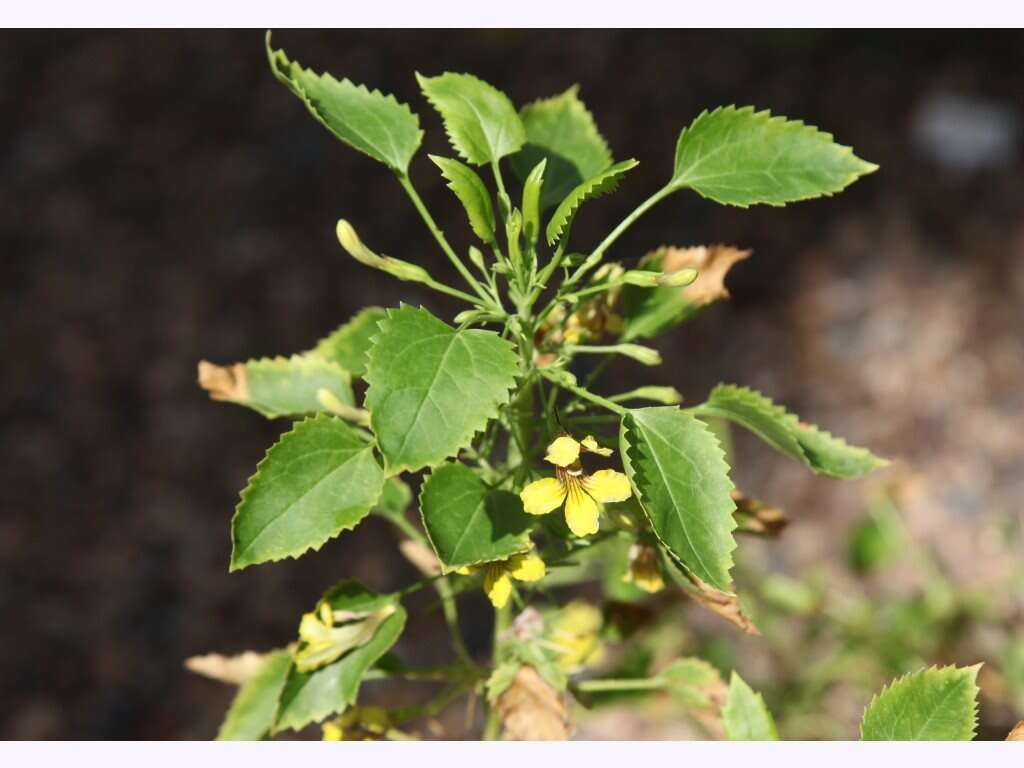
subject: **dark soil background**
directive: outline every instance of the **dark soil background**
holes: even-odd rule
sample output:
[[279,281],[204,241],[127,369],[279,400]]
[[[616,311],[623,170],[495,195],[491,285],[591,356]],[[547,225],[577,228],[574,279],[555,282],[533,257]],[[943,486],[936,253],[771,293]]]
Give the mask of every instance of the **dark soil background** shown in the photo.
[[[198,652],[270,648],[293,637],[299,613],[343,573],[384,591],[413,578],[414,571],[394,554],[391,531],[376,521],[302,559],[228,575],[228,524],[237,496],[264,450],[287,425],[208,400],[195,383],[195,364],[302,351],[365,304],[394,305],[402,298],[448,314],[454,306],[354,264],[333,239],[336,218],[349,218],[372,247],[450,276],[450,269],[388,171],[332,139],[267,71],[261,32],[2,33],[0,78],[0,415],[0,736],[8,738],[207,738],[213,736],[232,690],[183,671],[182,659]],[[592,243],[668,176],[677,132],[706,106],[749,103],[820,126],[882,168],[838,197],[780,208],[726,209],[683,194],[661,205],[621,240],[612,256],[628,260],[657,245],[724,241],[755,250],[729,277],[733,299],[660,342],[667,363],[651,375],[697,401],[719,379],[750,384],[851,440],[904,460],[923,481],[927,502],[910,522],[921,537],[932,537],[962,581],[984,580],[997,559],[986,554],[986,531],[1024,508],[1024,192],[1021,148],[1024,34],[1014,33],[349,31],[279,32],[274,41],[307,64],[394,93],[418,111],[429,134],[411,172],[433,212],[462,247],[464,216],[425,154],[448,151],[438,118],[418,93],[412,72],[471,71],[506,90],[518,104],[578,84],[616,156],[642,161],[614,197],[586,206],[573,235],[580,248]],[[793,572],[832,553],[838,528],[863,504],[864,485],[819,480],[755,444],[739,441],[739,484],[786,507],[796,520],[779,547],[774,568]],[[438,611],[414,619],[399,650],[422,660],[442,658]],[[490,626],[478,597],[463,614],[471,645],[483,652]],[[615,373],[624,389],[639,374],[624,365]]]

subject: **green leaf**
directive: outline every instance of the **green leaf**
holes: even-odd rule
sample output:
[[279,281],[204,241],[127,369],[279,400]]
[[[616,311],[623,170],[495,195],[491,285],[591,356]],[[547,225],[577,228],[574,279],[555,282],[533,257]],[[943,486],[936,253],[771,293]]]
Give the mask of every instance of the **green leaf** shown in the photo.
[[280,705],[274,730],[278,732],[289,728],[298,730],[310,723],[342,711],[356,702],[361,681],[366,672],[394,645],[403,630],[406,620],[406,612],[394,595],[374,595],[357,582],[347,581],[339,584],[325,595],[324,600],[334,611],[357,612],[373,612],[392,605],[395,610],[378,626],[372,639],[348,652],[338,660],[313,672],[299,672],[294,665],[280,698]]
[[867,741],[886,741],[971,740],[975,732],[978,689],[976,679],[981,664],[961,669],[951,666],[939,668],[933,667],[909,674],[897,679],[873,698],[866,709],[861,726],[861,738]]
[[223,367],[203,361],[199,364],[199,383],[214,400],[231,402],[251,408],[267,418],[292,417],[327,411],[322,394],[324,390],[345,405],[355,405],[349,373],[333,362],[318,358],[297,355],[289,358],[258,359]]
[[371,413],[371,424],[390,475],[436,465],[466,446],[508,400],[518,369],[518,360],[511,344],[494,332],[475,329],[456,331],[424,309],[404,305],[389,311],[371,353],[366,378],[369,384],[365,402]]
[[776,206],[839,192],[861,176],[873,172],[878,167],[856,157],[851,148],[836,144],[831,136],[801,122],[773,116],[767,111],[755,112],[753,107],[727,106],[704,112],[682,131],[677,142],[673,175],[669,185],[675,189],[687,187],[716,202],[744,207],[762,203]]
[[726,702],[722,709],[723,726],[727,737],[730,741],[768,741],[779,740],[775,723],[760,694],[754,692],[749,685],[733,670]]
[[781,452],[802,461],[816,472],[839,478],[851,478],[863,475],[888,463],[865,449],[849,445],[843,440],[813,426],[801,423],[798,418],[760,393],[748,388],[720,383],[711,393],[707,401],[694,409],[698,415],[722,418],[732,421],[750,430]]
[[426,77],[417,73],[416,77],[424,94],[441,115],[452,146],[466,161],[478,165],[490,163],[519,150],[527,138],[525,129],[512,103],[504,93],[472,75],[447,72],[435,77]]
[[456,196],[462,204],[467,213],[472,230],[484,243],[492,243],[495,238],[495,219],[490,194],[477,173],[459,161],[434,155],[429,155],[430,159],[441,169],[442,174],[449,182],[448,187]]
[[540,201],[544,183],[544,177],[547,160],[542,158],[525,179],[522,197],[523,234],[528,244],[531,248],[536,242],[540,229]]
[[528,550],[530,546],[528,534],[532,519],[523,511],[522,502],[516,494],[488,487],[473,470],[462,464],[451,463],[436,468],[423,485],[420,498],[420,507],[426,532],[440,560],[447,570],[502,559]]
[[578,86],[573,86],[563,93],[553,97],[536,101],[520,109],[520,115],[526,131],[526,145],[510,160],[514,172],[524,180],[540,160],[547,160],[541,207],[545,209],[560,202],[579,184],[607,169],[612,163],[612,155],[592,116],[578,96]]
[[658,675],[665,681],[666,687],[673,699],[689,709],[700,709],[715,707],[714,693],[716,688],[724,688],[724,684],[717,669],[705,660],[693,657],[677,659]]
[[218,732],[217,739],[255,741],[265,737],[273,725],[279,698],[291,669],[292,660],[290,652],[283,650],[270,655],[255,674],[240,687]]
[[366,356],[372,345],[372,337],[378,333],[377,323],[385,317],[385,310],[378,307],[366,307],[318,343],[308,355],[334,362],[354,376],[362,376],[366,369]]
[[548,244],[552,245],[559,240],[565,231],[568,224],[584,201],[613,192],[617,186],[619,179],[625,172],[637,166],[638,162],[633,158],[615,164],[604,171],[587,179],[576,187],[564,198],[548,221],[546,232]]
[[731,552],[736,547],[732,532],[737,526],[732,514],[736,506],[730,495],[733,487],[721,447],[712,432],[701,422],[677,407],[665,406],[630,410],[623,418],[620,439],[623,463],[639,502],[657,536],[676,559],[700,579],[725,593],[730,591]]
[[318,549],[341,531],[353,528],[365,517],[381,495],[384,477],[370,444],[366,443],[354,429],[338,418],[321,415],[297,423],[271,447],[244,489],[232,521],[233,546],[230,569],[235,571],[253,564],[299,556],[310,549]]
[[418,116],[392,96],[354,84],[346,79],[339,81],[328,73],[318,74],[289,59],[283,49],[274,50],[271,46],[271,36],[269,30],[266,36],[266,50],[271,69],[276,78],[283,83],[302,101],[313,116],[335,136],[353,148],[386,165],[403,175],[407,174],[409,163],[420,145],[424,131],[420,130]]

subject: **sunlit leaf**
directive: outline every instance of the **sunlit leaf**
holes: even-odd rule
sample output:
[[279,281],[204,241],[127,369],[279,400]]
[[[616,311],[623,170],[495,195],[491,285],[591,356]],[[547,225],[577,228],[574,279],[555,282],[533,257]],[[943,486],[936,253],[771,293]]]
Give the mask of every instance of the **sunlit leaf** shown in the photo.
[[339,81],[327,72],[320,75],[289,59],[282,49],[273,50],[269,31],[266,38],[267,55],[274,75],[302,101],[313,116],[333,134],[348,145],[402,174],[406,174],[410,160],[415,155],[423,136],[418,116],[392,96],[354,84],[346,79]]
[[843,189],[861,176],[873,172],[877,166],[857,158],[850,148],[835,143],[831,135],[810,126],[749,107],[727,106],[704,112],[682,131],[677,142],[673,175],[669,185],[675,188],[688,187],[717,202],[745,207],[760,203],[776,205],[833,194]]
[[318,549],[341,531],[353,528],[365,517],[381,495],[384,476],[370,445],[351,427],[337,418],[322,415],[299,422],[270,448],[244,490],[232,521],[232,572],[254,564],[299,556],[310,549]]
[[775,723],[760,694],[754,692],[746,682],[733,670],[726,702],[722,709],[723,723],[727,737],[731,741],[768,741],[779,740]]
[[619,180],[624,173],[638,165],[637,160],[629,159],[615,164],[604,171],[587,179],[576,187],[564,198],[548,221],[546,232],[548,242],[551,246],[562,237],[569,223],[581,205],[586,201],[612,192],[617,186]]

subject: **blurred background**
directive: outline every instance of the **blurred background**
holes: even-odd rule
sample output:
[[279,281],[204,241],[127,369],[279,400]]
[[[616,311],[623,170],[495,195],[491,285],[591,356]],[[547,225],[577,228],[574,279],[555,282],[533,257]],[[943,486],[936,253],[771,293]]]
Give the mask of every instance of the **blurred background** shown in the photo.
[[[742,489],[784,509],[792,523],[777,541],[743,541],[738,579],[759,602],[765,639],[749,641],[711,615],[682,613],[683,645],[739,669],[777,711],[784,736],[850,738],[875,684],[923,663],[984,662],[981,736],[999,739],[1024,713],[1024,583],[1020,576],[1024,495],[1024,33],[836,32],[281,31],[274,42],[307,65],[394,93],[418,112],[428,135],[411,172],[426,201],[460,249],[469,244],[463,214],[425,154],[449,154],[439,119],[418,93],[412,72],[472,71],[523,103],[577,84],[618,160],[635,155],[641,163],[613,197],[585,206],[573,233],[578,248],[591,244],[668,177],[677,132],[705,107],[748,103],[819,126],[882,168],[837,197],[778,208],[728,209],[682,194],[657,207],[614,248],[613,258],[629,261],[656,246],[726,242],[755,251],[728,276],[732,297],[658,342],[666,364],[643,372],[645,383],[672,384],[697,403],[718,380],[752,385],[814,422],[895,460],[891,470],[848,484],[811,476],[804,468],[737,434],[735,480]],[[334,241],[334,222],[347,217],[375,250],[421,263],[447,278],[450,269],[388,171],[333,139],[268,72],[261,32],[2,32],[0,97],[0,347],[7,369],[0,384],[0,738],[211,738],[234,692],[182,669],[190,654],[271,648],[294,637],[298,614],[344,573],[385,591],[416,577],[394,553],[392,531],[376,518],[305,558],[228,574],[229,522],[237,496],[265,449],[287,425],[208,399],[195,383],[198,359],[223,363],[304,350],[365,304],[394,305],[401,299],[450,315],[454,306],[353,263]],[[671,720],[613,718],[582,730],[590,737],[651,738],[681,735]],[[440,612],[415,609],[399,653],[431,661]],[[472,594],[462,615],[470,644],[483,654],[490,630],[486,606]],[[636,384],[639,371],[622,364],[611,375],[617,391]],[[405,695],[367,685],[368,697]]]

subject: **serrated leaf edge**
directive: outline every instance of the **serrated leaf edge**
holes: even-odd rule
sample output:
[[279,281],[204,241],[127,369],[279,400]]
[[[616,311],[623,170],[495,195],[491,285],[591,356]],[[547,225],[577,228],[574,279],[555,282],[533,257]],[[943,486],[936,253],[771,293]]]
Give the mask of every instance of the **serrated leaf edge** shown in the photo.
[[[584,123],[598,141],[606,158],[605,169],[613,164],[613,154],[607,141],[600,131],[593,114],[578,95],[580,90],[579,84],[573,84],[563,92],[552,96],[539,98],[523,106],[519,111],[520,117],[529,111],[544,110],[555,107],[558,103],[564,101],[570,105],[570,109],[578,110],[584,117]],[[530,139],[527,135],[527,144]]]
[[[364,396],[364,406],[371,415],[370,425],[373,430],[373,410],[369,408],[370,393],[374,386],[374,382],[370,374],[379,339],[384,334],[393,313],[406,309],[425,314],[430,318],[445,325],[454,335],[460,332],[432,314],[423,306],[416,307],[401,301],[398,308],[388,308],[386,317],[378,321],[379,333],[371,338],[373,344],[367,354],[367,372],[363,378],[367,383],[367,390]],[[483,420],[483,426],[460,436],[458,441],[461,447],[470,444],[474,436],[485,429],[490,420],[497,417],[501,407],[508,404],[510,400],[510,394],[515,385],[515,380],[520,374],[517,361],[515,366],[517,370],[512,377],[512,382],[501,398],[490,402]],[[406,471],[415,472],[426,467],[432,468],[457,455],[457,450],[455,454],[442,456],[433,461],[418,467],[404,464],[391,465],[385,455],[384,460],[385,477],[390,477]],[[513,344],[495,334],[496,338],[507,344],[506,349],[515,357]]]
[[[428,484],[436,471],[450,465],[458,463],[459,462],[446,462],[431,467],[431,471],[421,484],[417,500],[420,518],[424,531],[434,553],[440,563],[443,574],[450,574],[463,567],[472,567],[487,563],[503,561],[517,554],[528,552],[531,548],[528,532],[523,534],[526,540],[522,549],[510,553],[505,557],[488,560],[482,559],[460,564],[456,566],[450,566],[442,557],[431,535],[424,511],[423,497]],[[486,493],[497,490],[489,487],[484,484]]]
[[288,65],[293,66],[318,79],[332,81],[340,86],[350,85],[356,90],[373,97],[381,99],[402,110],[414,119],[418,134],[417,145],[410,159],[420,147],[425,133],[420,126],[419,115],[413,111],[409,105],[400,101],[392,94],[368,88],[364,85],[354,83],[346,77],[339,80],[327,71],[318,72],[312,68],[304,67],[298,59],[290,59],[283,48],[274,49],[271,44],[271,33],[268,29],[265,39],[266,50],[271,70],[277,79],[289,86],[300,99],[314,118],[334,136],[353,149],[383,164],[404,175],[408,173],[408,161],[404,167],[395,166],[389,160],[383,160],[351,144],[337,135],[317,110],[310,97],[301,85],[278,68],[275,55],[280,54]]
[[[636,498],[651,528],[652,532],[661,544],[665,552],[685,571],[693,574],[705,581],[704,577],[694,573],[693,569],[674,553],[655,528],[644,503],[644,499],[638,483],[633,478],[641,473],[633,456],[640,456],[638,442],[627,436],[635,429],[626,422],[632,420],[632,411],[623,417],[623,424],[627,438],[626,452],[629,456],[629,462],[631,471],[627,473]],[[711,452],[725,469],[724,473],[730,487],[729,491],[736,490],[731,478],[731,468],[725,458],[726,454],[717,436],[703,421],[691,415],[694,421],[712,438],[717,451]],[[726,575],[731,577],[731,570],[735,563],[731,555],[738,546],[734,535],[730,535],[730,546],[724,554]],[[732,507],[727,516],[731,526],[727,532],[733,534],[738,526],[734,515],[736,506],[730,497]],[[726,595],[733,596],[737,595],[727,586],[723,587],[707,580],[710,586]]]
[[585,201],[611,193],[615,190],[622,175],[638,165],[638,161],[631,158],[613,165],[577,185],[556,208],[547,224],[546,235],[549,247],[560,239],[568,222]]
[[[806,430],[836,444],[841,449],[856,454],[866,455],[873,465],[869,471],[887,466],[890,462],[885,458],[877,456],[867,448],[851,445],[843,439],[813,424],[802,422],[797,415],[790,412],[783,406],[757,390],[747,386],[724,383],[720,383],[711,390],[706,403],[696,408],[711,415],[732,420],[731,416],[712,405],[707,405],[718,391],[727,390],[739,399],[744,400],[754,407],[765,409],[778,416],[790,433],[799,450],[799,458],[816,474],[821,474],[832,477],[846,477],[833,474],[814,466],[797,435],[800,430]],[[750,429],[767,442],[773,443],[755,430]]]
[[[253,474],[248,478],[245,486],[241,491],[231,519],[232,545],[229,573],[237,572],[251,566],[288,559],[297,559],[311,551],[319,551],[325,544],[345,531],[354,529],[361,521],[367,517],[376,502],[369,507],[366,513],[350,526],[343,526],[318,544],[312,544],[299,552],[236,565],[236,550],[237,544],[234,533],[235,522],[241,513],[241,508],[251,492],[252,485],[269,459],[271,451],[288,436],[296,433],[316,421],[336,421],[352,429],[346,422],[332,415],[319,413],[294,422],[291,429],[281,435],[265,452],[263,458],[259,461]],[[367,442],[365,447],[372,451],[373,443]],[[354,434],[359,434],[353,430]]]
[[958,667],[954,664],[942,666],[932,665],[915,671],[906,673],[892,680],[871,697],[862,714],[859,729],[859,734],[862,740],[864,739],[863,728],[865,718],[870,710],[882,696],[891,691],[899,685],[908,682],[910,678],[932,672],[944,673],[966,671],[974,671],[971,681],[973,688],[972,721],[970,735],[970,740],[976,736],[978,721],[978,696],[980,689],[977,683],[977,673],[984,664],[981,662],[967,667]]
[[[518,112],[509,96],[492,84],[470,73],[446,70],[439,74],[432,76],[426,76],[417,71],[415,75],[424,96],[442,118],[442,125],[450,145],[463,160],[474,165],[483,165],[490,162],[500,160],[500,157],[477,160],[471,158],[463,150],[449,125],[449,121],[441,107],[435,99],[431,97],[424,86],[424,81],[436,79],[448,75],[468,78],[473,81],[492,90],[498,94],[505,100],[511,111],[518,119]],[[526,131],[520,120],[522,131],[523,140],[516,149],[512,150],[502,157],[518,152],[526,142]]]
[[[723,111],[729,111],[739,114],[750,114],[755,118],[765,118],[768,125],[779,123],[789,124],[795,128],[807,130],[829,142],[840,151],[840,155],[850,156],[862,165],[863,169],[859,171],[851,171],[841,185],[833,190],[796,197],[786,202],[757,201],[745,204],[731,202],[726,204],[745,209],[753,205],[768,205],[772,207],[783,207],[789,203],[833,196],[844,190],[858,179],[877,171],[880,166],[858,157],[851,146],[839,144],[835,140],[833,135],[801,120],[788,118],[782,115],[773,115],[769,109],[756,110],[753,106],[738,107],[733,104],[716,107],[712,110],[705,109],[687,126],[682,129],[676,143],[676,155],[686,133],[693,130],[701,121],[716,116]],[[679,178],[674,159],[672,177],[669,182],[669,186],[675,189],[690,188],[706,199],[719,202]]]

